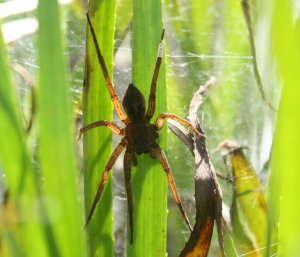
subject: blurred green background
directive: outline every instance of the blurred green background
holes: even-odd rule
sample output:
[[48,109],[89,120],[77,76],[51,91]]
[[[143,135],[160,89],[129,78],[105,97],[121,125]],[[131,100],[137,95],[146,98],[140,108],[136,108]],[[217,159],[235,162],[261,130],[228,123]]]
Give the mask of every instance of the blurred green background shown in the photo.
[[[58,4],[54,1],[30,1],[0,1],[0,21],[2,25],[2,38],[0,44],[0,190],[2,200],[0,228],[0,256],[29,256],[34,251],[37,256],[88,256],[89,248],[83,228],[84,219],[82,159],[82,141],[76,142],[78,128],[82,127],[82,90],[84,75],[86,28],[85,13],[89,4],[84,0],[62,1]],[[162,4],[163,25],[166,29],[165,40],[165,51],[167,90],[167,109],[157,111],[174,113],[187,119],[189,104],[194,92],[213,75],[217,83],[207,92],[205,101],[199,112],[199,120],[207,135],[207,147],[217,172],[225,176],[230,176],[230,166],[224,164],[224,149],[216,150],[221,142],[231,139],[246,148],[245,153],[262,182],[268,201],[269,244],[278,244],[272,240],[272,226],[280,220],[279,241],[279,251],[271,256],[296,256],[299,251],[298,190],[297,148],[299,141],[299,113],[300,107],[299,70],[299,1],[261,1],[253,0],[249,3],[258,67],[267,99],[276,109],[271,109],[262,96],[255,77],[249,33],[241,2],[236,0],[215,1],[211,0],[164,0]],[[132,27],[132,0],[117,0],[115,10],[114,65],[114,80],[118,94],[121,99],[131,79]],[[165,150],[190,221],[194,223],[194,160],[187,148],[169,131]],[[126,256],[126,197],[123,180],[122,157],[113,169],[113,211],[114,256]],[[169,191],[167,238],[167,256],[178,256],[188,238],[189,234]],[[219,178],[225,205],[231,206],[233,185]],[[218,256],[218,244],[215,232],[209,256]],[[34,119],[30,132],[25,133],[32,116],[33,98],[35,103]],[[252,253],[239,252],[240,256],[260,256]],[[118,143],[119,137],[113,137],[113,147]],[[32,85],[35,89],[35,97],[32,98]],[[106,112],[111,113],[111,106],[107,106]]]

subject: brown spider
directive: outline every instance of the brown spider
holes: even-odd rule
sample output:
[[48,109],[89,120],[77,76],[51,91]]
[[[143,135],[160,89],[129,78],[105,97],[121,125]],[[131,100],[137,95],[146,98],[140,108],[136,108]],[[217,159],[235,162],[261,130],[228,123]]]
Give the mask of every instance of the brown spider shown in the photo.
[[114,86],[109,76],[91,21],[87,13],[87,19],[97,54],[98,60],[102,70],[114,107],[119,118],[126,126],[124,129],[112,122],[104,120],[94,122],[81,128],[79,138],[81,137],[83,133],[93,128],[100,126],[104,126],[116,134],[124,137],[118,145],[113,151],[107,163],[100,182],[91,208],[85,224],[87,226],[93,214],[107,180],[109,172],[122,151],[126,147],[124,158],[124,163],[125,185],[126,188],[131,238],[130,242],[133,243],[133,208],[132,193],[130,181],[131,177],[131,164],[137,165],[136,154],[149,153],[151,157],[159,159],[163,168],[166,173],[168,181],[177,204],[185,222],[192,232],[192,228],[185,212],[184,212],[171,170],[164,152],[157,143],[158,135],[158,130],[162,128],[164,124],[164,119],[169,118],[189,127],[193,131],[201,137],[205,139],[205,136],[197,131],[189,122],[173,114],[165,113],[160,114],[154,125],[149,122],[155,112],[155,97],[157,80],[162,59],[163,53],[163,44],[164,30],[163,30],[159,47],[151,85],[151,89],[148,101],[148,108],[146,112],[144,95],[131,83],[126,92],[123,99],[123,109],[114,90]]

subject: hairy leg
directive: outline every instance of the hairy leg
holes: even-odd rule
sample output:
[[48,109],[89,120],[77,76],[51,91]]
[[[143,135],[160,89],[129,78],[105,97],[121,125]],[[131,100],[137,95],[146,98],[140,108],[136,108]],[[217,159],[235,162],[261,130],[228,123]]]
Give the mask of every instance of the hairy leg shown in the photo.
[[176,203],[182,215],[182,216],[190,231],[192,231],[192,228],[187,216],[182,206],[182,203],[173,177],[172,172],[168,163],[166,156],[164,152],[161,148],[157,147],[154,150],[153,148],[153,152],[155,155],[160,161],[163,168],[166,173],[168,181],[174,197]]
[[125,182],[125,186],[127,195],[128,213],[129,217],[130,233],[130,242],[132,245],[133,241],[133,203],[132,196],[131,181],[130,183],[131,177],[131,163],[133,159],[133,152],[131,149],[127,148],[124,157],[124,168]]
[[101,67],[103,75],[105,79],[109,93],[110,93],[113,104],[117,114],[120,119],[123,123],[128,124],[129,120],[127,116],[120,103],[120,101],[118,97],[115,92],[113,84],[109,76],[107,68],[97,40],[95,32],[89,16],[90,15],[86,14],[91,33],[96,50],[97,55],[99,63]]
[[99,183],[97,191],[93,201],[93,203],[88,215],[86,222],[85,227],[87,226],[95,210],[97,204],[100,198],[104,187],[107,181],[108,176],[109,172],[117,159],[124,148],[127,144],[127,140],[128,139],[124,138],[122,140],[114,150],[111,155],[108,161],[102,176],[100,183]]
[[148,121],[152,118],[152,117],[154,113],[155,109],[156,88],[158,76],[162,60],[163,54],[163,42],[164,34],[165,30],[163,29],[159,46],[154,71],[152,79],[150,93],[148,101],[148,107],[145,118],[147,122]]
[[186,120],[181,118],[178,116],[174,114],[166,113],[161,113],[157,119],[155,124],[157,129],[161,129],[163,127],[164,123],[164,119],[172,119],[182,124],[183,125],[187,126],[189,128],[195,133],[202,138],[206,139],[206,136],[201,133],[195,128],[194,128],[192,124]]
[[125,134],[125,129],[121,129],[119,126],[112,122],[105,120],[100,120],[102,121],[97,121],[89,124],[81,128],[79,132],[79,136],[78,139],[80,139],[85,132],[89,130],[100,126],[104,126],[110,130],[115,134],[122,136],[126,135]]

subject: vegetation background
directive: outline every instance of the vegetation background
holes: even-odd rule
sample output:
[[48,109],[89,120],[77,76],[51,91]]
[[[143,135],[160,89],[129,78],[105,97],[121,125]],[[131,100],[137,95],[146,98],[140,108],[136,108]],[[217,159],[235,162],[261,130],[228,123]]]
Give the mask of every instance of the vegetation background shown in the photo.
[[[122,173],[122,157],[115,167],[112,183],[107,185],[108,203],[105,226],[105,244],[89,233],[96,233],[102,225],[100,218],[87,232],[88,241],[83,230],[84,219],[83,174],[81,170],[81,143],[76,143],[77,134],[75,128],[81,127],[82,101],[82,88],[84,75],[87,2],[78,0],[62,2],[58,5],[56,1],[11,1],[0,1],[0,13],[3,36],[0,41],[0,184],[2,199],[0,230],[0,256],[31,256],[33,251],[38,256],[109,256],[126,256],[126,201]],[[199,119],[208,136],[207,144],[214,166],[220,174],[227,176],[231,170],[224,163],[222,153],[214,150],[227,138],[247,147],[246,153],[263,184],[268,198],[268,225],[280,222],[278,252],[271,256],[296,256],[299,251],[299,211],[297,149],[299,138],[299,59],[299,1],[249,1],[257,63],[266,96],[264,100],[257,83],[247,24],[240,0],[166,0],[149,15],[162,15],[165,30],[165,71],[166,81],[158,98],[160,112],[169,111],[187,119],[189,103],[194,92],[213,75],[217,81],[209,91],[199,113]],[[114,56],[114,79],[118,95],[122,97],[130,81],[138,79],[131,69],[137,62],[131,62],[132,45],[138,49],[136,42],[142,42],[147,35],[142,29],[132,36],[132,17],[137,17],[140,9],[132,7],[132,0],[118,0],[105,9],[108,25],[98,28],[99,35],[103,35],[109,26],[110,43],[107,63],[111,70]],[[178,187],[191,222],[194,218],[193,192],[194,188],[194,160],[186,147],[173,135],[164,131],[162,145],[166,151]],[[149,238],[160,238],[161,249],[167,248],[168,256],[177,256],[190,235],[182,220],[171,196],[168,205],[168,229],[166,238],[153,233]],[[112,138],[106,133],[105,138],[97,134],[93,151],[101,157],[94,169],[93,179],[97,180],[112,148],[120,138]],[[91,107],[103,114],[106,119],[112,119],[112,109],[108,95]],[[232,184],[220,179],[225,204],[231,206],[232,194]],[[131,251],[128,245],[128,256],[146,256],[147,248]],[[209,256],[215,256],[219,253],[215,235]],[[92,199],[94,189],[91,185],[85,193],[85,198]],[[140,217],[146,216],[149,210],[144,207],[139,212]],[[240,256],[258,256],[253,253],[239,252]],[[159,184],[149,181],[148,187],[159,188]],[[159,34],[162,28],[160,24],[152,30]],[[26,132],[33,114],[34,119],[30,131]],[[155,39],[148,45],[156,51]],[[136,50],[138,54],[133,59],[146,58]],[[161,198],[152,205],[165,204]],[[150,224],[158,217],[149,215]],[[141,85],[146,93],[150,85]],[[100,138],[103,143],[102,147],[96,143]],[[158,256],[166,256],[163,249]],[[147,74],[152,72],[152,67],[148,67]],[[32,87],[36,89],[32,99]],[[142,208],[140,202],[134,208]],[[108,2],[99,0],[100,5]],[[157,169],[165,176],[158,165]],[[167,188],[165,181],[162,187]]]

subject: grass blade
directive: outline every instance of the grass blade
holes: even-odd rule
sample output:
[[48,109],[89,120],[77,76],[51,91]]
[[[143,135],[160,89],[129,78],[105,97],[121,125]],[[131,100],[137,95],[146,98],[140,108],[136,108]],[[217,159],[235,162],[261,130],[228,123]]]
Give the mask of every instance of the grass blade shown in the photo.
[[248,223],[250,228],[254,235],[259,248],[265,247],[267,219],[267,208],[265,196],[263,187],[252,166],[248,159],[245,156],[242,149],[238,148],[230,152],[230,156],[232,171],[232,176],[234,179],[234,186],[235,194],[243,212]]
[[[133,173],[132,183],[133,191],[134,217],[134,240],[133,245],[128,245],[128,256],[166,256],[166,217],[167,211],[166,207],[167,201],[167,178],[158,160],[152,160],[149,155],[138,156],[138,167]],[[157,0],[153,1],[143,1],[135,0],[133,3],[133,60],[132,73],[133,82],[142,92],[147,100],[150,90],[151,80],[154,68],[158,46],[162,30],[162,18],[161,1]],[[167,110],[166,105],[166,92],[165,69],[163,63],[159,75],[156,96],[156,110],[154,117],[160,112],[164,112]],[[159,144],[164,150],[167,144],[165,129],[160,132]]]
[[38,103],[38,118],[40,130],[40,142],[39,155],[41,170],[45,185],[42,189],[43,195],[42,202],[48,224],[45,230],[47,243],[49,248],[50,256],[84,256],[83,250],[83,226],[81,220],[81,206],[78,200],[78,188],[77,181],[79,173],[75,159],[75,143],[74,124],[72,120],[71,101],[68,91],[65,62],[60,19],[59,14],[59,9],[57,1],[40,1],[38,9],[39,21],[39,60],[40,70],[39,74]]
[[[279,241],[279,252],[278,256],[286,256],[293,257],[299,255],[300,220],[299,219],[300,208],[299,201],[299,183],[300,179],[299,170],[299,147],[300,137],[299,133],[300,127],[299,113],[300,105],[300,90],[298,86],[300,82],[300,78],[299,69],[300,63],[299,59],[300,55],[299,46],[300,41],[299,36],[299,19],[294,21],[295,13],[294,5],[289,1],[274,1],[272,21],[272,44],[277,64],[277,69],[279,77],[283,83],[283,88],[276,127],[274,145],[274,151],[272,155],[272,170],[269,189],[270,197],[270,217],[270,228],[275,224],[277,225],[279,214],[279,201],[280,203],[280,218]],[[269,234],[269,241],[271,244],[271,234]]]
[[0,127],[0,158],[1,164],[5,171],[9,171],[7,179],[9,186],[11,195],[15,196],[19,190],[20,178],[23,171],[30,169],[28,153],[25,144],[25,136],[22,125],[21,117],[19,112],[15,89],[11,80],[8,63],[6,56],[7,55],[2,36],[0,32],[0,69],[1,73],[0,80],[0,116],[1,120]]
[[[87,36],[86,65],[85,81],[83,91],[83,113],[84,125],[99,120],[112,120],[112,104],[102,72],[99,65],[94,44],[90,32]],[[91,207],[96,191],[98,185],[112,149],[112,136],[110,131],[104,127],[100,127],[87,132],[84,136],[84,181],[85,199],[86,217]],[[113,235],[112,212],[112,192],[111,175],[110,175],[92,219],[87,228],[90,256],[113,256]],[[99,1],[90,1],[89,8],[89,14],[109,73],[112,80],[113,60],[113,46],[114,42],[113,38],[114,32],[116,1],[106,0],[99,3]]]
[[44,235],[42,232],[43,224],[40,224],[40,213],[36,208],[37,202],[35,173],[25,141],[25,130],[22,125],[19,108],[8,68],[8,63],[6,57],[6,49],[0,32],[0,117],[1,121],[0,126],[0,157],[1,167],[4,171],[9,195],[6,200],[7,202],[1,210],[1,220],[0,224],[2,245],[4,250],[9,250],[0,254],[4,254],[18,256],[30,256],[34,251],[39,257],[48,256],[46,245],[44,241]]
[[234,191],[230,212],[230,215],[232,227],[232,236],[235,243],[235,245],[238,250],[240,254],[245,254],[252,253],[253,257],[259,257],[263,256],[260,251],[259,251],[255,241],[255,238],[250,236],[252,235],[249,232],[246,228],[245,224],[241,219],[239,211],[240,207],[238,204],[236,194]]

